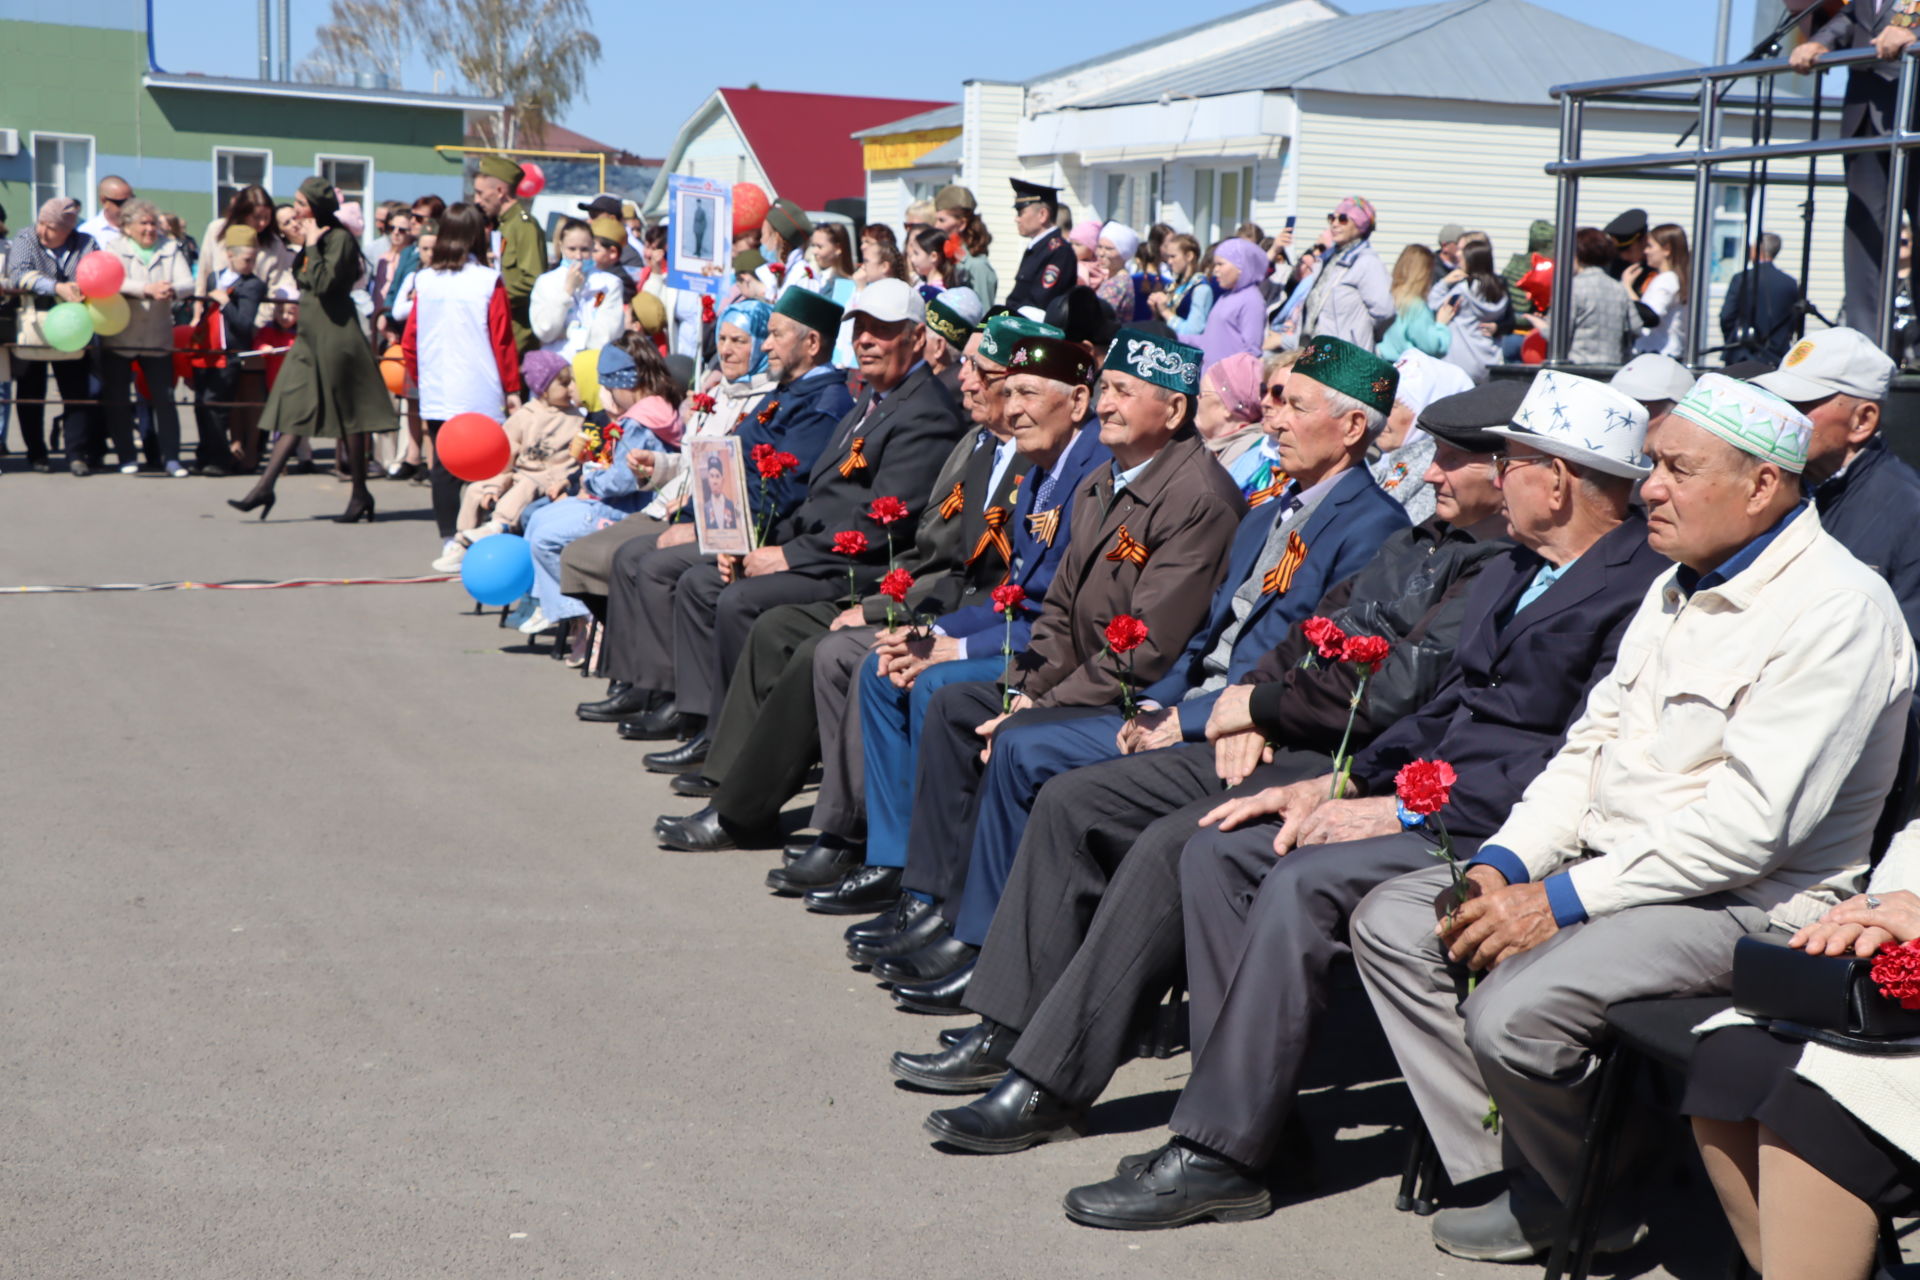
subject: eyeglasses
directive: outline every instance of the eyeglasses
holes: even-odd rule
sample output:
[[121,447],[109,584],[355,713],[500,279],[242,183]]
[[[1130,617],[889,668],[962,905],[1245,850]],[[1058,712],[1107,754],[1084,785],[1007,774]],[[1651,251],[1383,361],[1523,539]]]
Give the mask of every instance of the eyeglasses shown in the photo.
[[1342,224],[1346,224],[1350,222],[1349,216],[1343,213],[1333,213],[1326,216],[1327,220],[1330,225],[1337,223]]
[[1494,460],[1497,476],[1504,478],[1511,468],[1538,463],[1551,463],[1552,459],[1542,456],[1533,456],[1517,457],[1509,455],[1501,454],[1495,456]]
[[111,205],[117,208],[122,206],[129,201],[135,198],[134,193],[130,193],[128,197],[118,198],[107,197],[101,196],[101,203]]
[[1263,388],[1264,396],[1274,404],[1283,404],[1285,400],[1285,381],[1271,384]]

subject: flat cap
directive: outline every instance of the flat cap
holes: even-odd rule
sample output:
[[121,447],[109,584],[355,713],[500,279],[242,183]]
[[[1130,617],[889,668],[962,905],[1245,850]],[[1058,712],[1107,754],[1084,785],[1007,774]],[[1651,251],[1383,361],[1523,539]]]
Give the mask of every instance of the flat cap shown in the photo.
[[1489,432],[1488,428],[1505,426],[1513,419],[1526,395],[1530,382],[1524,379],[1495,379],[1468,390],[1434,400],[1419,414],[1417,425],[1435,437],[1470,453],[1489,454],[1500,452],[1507,446],[1501,437]]

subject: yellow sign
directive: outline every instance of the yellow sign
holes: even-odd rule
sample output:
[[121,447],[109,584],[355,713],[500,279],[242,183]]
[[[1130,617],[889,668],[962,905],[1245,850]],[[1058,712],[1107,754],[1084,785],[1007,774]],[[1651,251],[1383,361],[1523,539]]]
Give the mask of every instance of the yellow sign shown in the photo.
[[863,167],[867,170],[901,169],[911,167],[926,155],[962,133],[961,127],[916,131],[863,139]]

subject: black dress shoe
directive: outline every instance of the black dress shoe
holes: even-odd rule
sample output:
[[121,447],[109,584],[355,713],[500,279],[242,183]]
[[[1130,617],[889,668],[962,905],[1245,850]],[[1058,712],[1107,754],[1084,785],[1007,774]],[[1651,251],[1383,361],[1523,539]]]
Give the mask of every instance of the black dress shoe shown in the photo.
[[953,1048],[974,1029],[968,1026],[958,1026],[942,1029],[938,1035],[938,1041],[943,1048]]
[[664,741],[688,738],[705,724],[703,718],[679,712],[672,701],[667,701],[630,718],[619,721],[618,733],[621,738],[632,741]]
[[807,852],[817,843],[830,837],[826,832],[814,837],[799,836],[787,843],[782,849],[783,865],[790,865]]
[[1011,1069],[989,1093],[965,1107],[935,1111],[927,1118],[924,1128],[939,1141],[966,1150],[986,1154],[1006,1154],[1077,1135],[1084,1112],[1059,1099]]
[[931,903],[909,894],[902,894],[886,911],[868,920],[855,923],[845,930],[844,936],[850,945],[877,939],[901,931],[932,910]]
[[643,757],[643,764],[650,773],[684,773],[706,762],[711,740],[704,731],[678,747],[668,750],[650,753]]
[[936,941],[950,936],[950,927],[938,911],[929,911],[916,915],[908,927],[895,934],[885,935],[861,943],[849,944],[847,958],[856,965],[871,966],[908,956]]
[[944,933],[919,949],[875,964],[874,976],[882,981],[909,984],[935,982],[972,963],[978,955],[978,949],[957,939],[949,931]]
[[591,722],[619,722],[651,710],[663,696],[656,691],[639,688],[630,682],[616,681],[609,689],[607,696],[597,701],[581,702],[576,709],[577,718]]
[[656,826],[655,834],[662,846],[668,849],[692,852],[710,852],[759,847],[778,839],[778,833],[752,832],[735,829],[725,824],[715,809],[709,807],[681,819],[667,819]]
[[896,1078],[932,1092],[961,1093],[990,1090],[1009,1069],[1008,1056],[1018,1037],[1017,1033],[988,1019],[966,1030],[958,1044],[933,1054],[909,1054],[899,1051],[892,1055],[890,1068]]
[[1126,1230],[1148,1230],[1170,1228],[1209,1218],[1224,1222],[1253,1220],[1272,1213],[1272,1195],[1263,1180],[1236,1163],[1178,1140],[1165,1146],[1149,1164],[1100,1183],[1072,1189],[1063,1200],[1067,1217],[1083,1225]]
[[850,847],[838,841],[828,845],[824,840],[815,842],[802,856],[784,866],[771,870],[766,877],[766,886],[781,896],[796,897],[815,890],[836,886],[864,863],[864,849]]
[[894,902],[900,894],[899,882],[902,872],[900,868],[860,866],[835,885],[807,893],[804,901],[807,910],[820,914],[843,915],[861,914],[883,908]]
[[683,773],[673,778],[669,788],[674,794],[694,798],[710,798],[718,791],[720,783],[699,773]]
[[943,978],[919,984],[893,983],[893,996],[897,1006],[913,1012],[943,1016],[949,1016],[966,1012],[963,1001],[975,964],[969,960],[964,966]]

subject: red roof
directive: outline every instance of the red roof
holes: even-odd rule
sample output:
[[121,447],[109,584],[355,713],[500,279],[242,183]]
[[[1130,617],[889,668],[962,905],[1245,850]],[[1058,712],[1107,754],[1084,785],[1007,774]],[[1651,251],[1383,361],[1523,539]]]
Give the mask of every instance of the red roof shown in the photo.
[[807,210],[822,211],[828,199],[865,196],[865,176],[861,145],[849,135],[854,132],[952,104],[943,102],[856,97],[750,89],[721,89],[723,100],[778,197],[791,199]]

